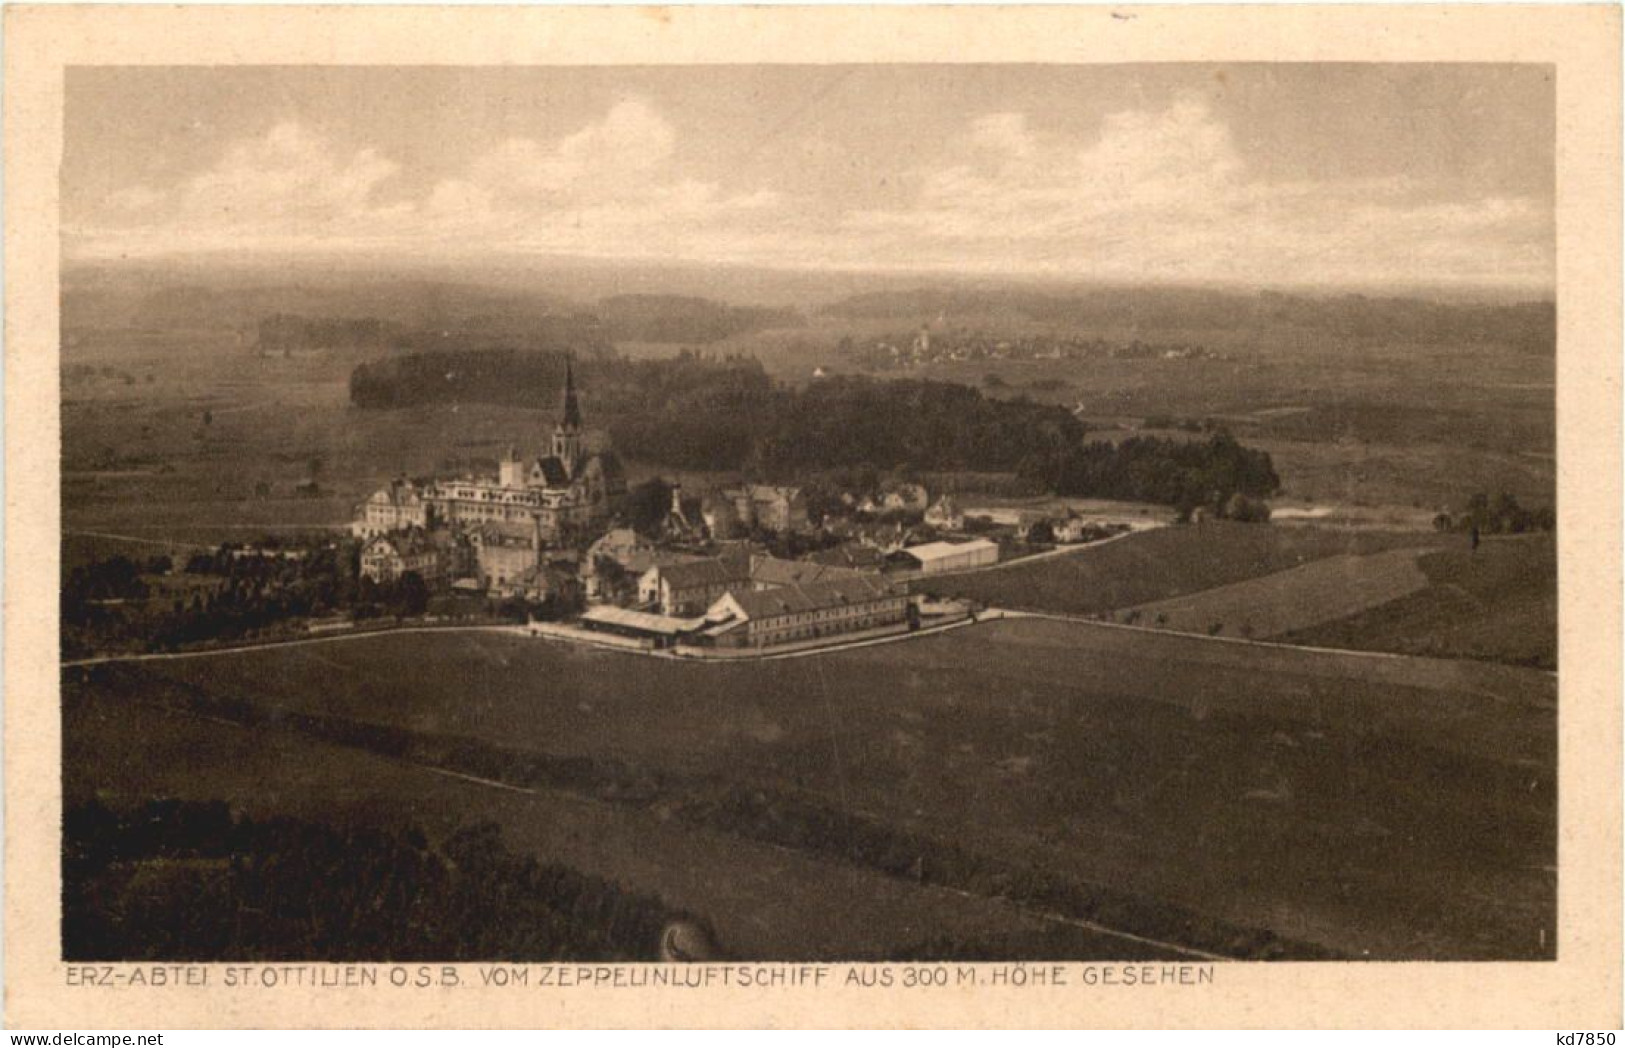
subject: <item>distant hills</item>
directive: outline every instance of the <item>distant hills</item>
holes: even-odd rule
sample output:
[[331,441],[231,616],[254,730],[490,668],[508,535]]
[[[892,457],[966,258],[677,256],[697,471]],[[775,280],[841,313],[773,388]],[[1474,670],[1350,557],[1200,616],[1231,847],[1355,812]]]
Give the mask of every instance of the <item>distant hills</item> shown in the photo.
[[[1555,347],[1555,304],[1549,300],[1520,300],[1509,292],[1384,294],[1289,292],[1171,286],[1097,286],[943,277],[909,283],[895,274],[810,274],[638,264],[491,266],[325,269],[310,265],[214,267],[148,261],[72,263],[63,272],[63,321],[72,327],[149,329],[230,328],[253,334],[263,320],[282,314],[313,318],[379,318],[394,331],[461,334],[491,345],[520,345],[537,333],[606,342],[635,341],[699,346],[764,329],[802,326],[808,314],[828,321],[885,319],[909,326],[936,321],[981,323],[1002,318],[1079,330],[1244,330],[1286,326],[1354,338],[1461,345],[1495,342],[1547,354]],[[411,348],[429,348],[420,336]]]
[[64,276],[62,299],[64,325],[79,328],[160,330],[233,329],[248,334],[259,351],[274,354],[325,349],[372,348],[434,349],[515,346],[573,340],[589,351],[614,340],[703,345],[764,328],[803,326],[802,313],[788,306],[741,306],[696,296],[632,293],[607,296],[593,303],[574,300],[540,289],[406,279],[337,280],[333,282],[264,284],[225,280],[203,283],[167,283],[161,273],[140,270],[124,273],[102,271]]
[[701,298],[674,295],[629,294],[609,297],[599,301],[595,310],[609,338],[616,341],[706,344],[755,330],[805,326],[805,318],[793,308],[760,308],[731,306]]
[[301,352],[333,350],[369,350],[381,348],[385,344],[386,325],[376,318],[314,318],[279,313],[262,319],[258,326],[257,351],[264,355],[289,354]]
[[913,317],[921,320],[1000,316],[1076,330],[1135,329],[1150,331],[1189,330],[1240,330],[1287,325],[1349,337],[1424,342],[1458,343],[1499,342],[1550,353],[1555,347],[1555,305],[1550,302],[1497,303],[1441,302],[1412,298],[1344,294],[1324,297],[1268,291],[1252,293],[1200,289],[1154,288],[1105,288],[1053,293],[1019,289],[924,288],[859,294],[828,304],[821,313],[849,320]]

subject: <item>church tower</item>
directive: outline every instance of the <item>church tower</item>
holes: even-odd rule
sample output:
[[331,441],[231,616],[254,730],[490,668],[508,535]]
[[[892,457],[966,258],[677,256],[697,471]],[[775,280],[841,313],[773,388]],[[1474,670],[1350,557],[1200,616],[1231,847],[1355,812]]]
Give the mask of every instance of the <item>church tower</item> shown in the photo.
[[566,357],[566,376],[562,419],[555,427],[552,439],[552,455],[560,460],[567,472],[573,477],[577,469],[582,450],[582,421],[573,381],[573,357]]

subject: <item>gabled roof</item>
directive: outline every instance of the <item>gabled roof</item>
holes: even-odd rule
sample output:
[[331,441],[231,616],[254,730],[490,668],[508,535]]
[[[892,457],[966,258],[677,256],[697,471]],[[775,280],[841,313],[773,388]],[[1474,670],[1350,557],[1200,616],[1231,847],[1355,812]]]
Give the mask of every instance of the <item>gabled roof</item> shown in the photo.
[[889,597],[901,596],[902,592],[890,584],[873,576],[854,573],[849,576],[816,583],[784,586],[766,590],[730,590],[721,600],[729,600],[750,619],[761,619],[870,602]]
[[805,561],[795,561],[763,556],[752,558],[750,576],[752,582],[767,585],[791,585],[821,582],[854,574],[850,568],[825,562]]
[[669,635],[693,631],[704,625],[704,618],[682,619],[605,605],[600,605],[589,609],[581,615],[581,620],[588,623],[610,625],[653,633]]
[[589,552],[598,554],[611,547],[622,548],[630,550],[648,547],[653,545],[630,527],[619,527],[610,529],[591,544]]
[[364,549],[385,545],[397,554],[403,557],[418,555],[427,552],[438,552],[438,548],[426,533],[416,529],[379,536],[370,541]]
[[569,481],[569,472],[562,460],[555,456],[548,456],[536,460],[533,466],[533,470],[540,470],[546,485],[552,487],[567,485]]
[[850,542],[811,554],[810,559],[818,563],[853,569],[864,569],[879,570],[885,563],[884,555],[875,547]]
[[988,550],[997,550],[997,544],[987,539],[975,539],[963,542],[935,542],[907,547],[900,551],[924,563],[967,553]]
[[659,566],[660,575],[674,588],[685,589],[704,586],[715,586],[749,582],[751,565],[749,557],[730,556],[705,559]]

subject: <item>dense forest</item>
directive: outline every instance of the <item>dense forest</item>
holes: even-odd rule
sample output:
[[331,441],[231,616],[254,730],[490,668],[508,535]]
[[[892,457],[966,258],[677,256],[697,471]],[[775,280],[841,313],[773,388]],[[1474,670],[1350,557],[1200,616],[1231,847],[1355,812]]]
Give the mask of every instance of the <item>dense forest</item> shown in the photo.
[[334,826],[290,818],[253,820],[219,803],[159,801],[119,813],[91,800],[64,813],[62,955],[70,961],[294,961],[655,960],[662,927],[680,916],[653,897],[629,893],[612,882],[510,853],[495,826],[487,823],[434,843],[415,827]]
[[1140,500],[1192,508],[1206,504],[1220,510],[1237,494],[1265,498],[1280,487],[1268,453],[1245,448],[1226,432],[1191,441],[1145,437],[1114,443],[1087,440],[1087,427],[1063,408],[1026,401],[989,399],[970,386],[932,381],[880,381],[864,378],[833,378],[799,390],[773,389],[745,401],[731,395],[726,404],[699,393],[667,409],[619,419],[613,429],[617,446],[630,457],[683,469],[740,469],[771,480],[798,481],[818,472],[864,467],[886,470],[1012,472],[1038,489],[1058,494]]
[[[578,373],[589,415],[609,425],[617,450],[629,458],[673,469],[743,471],[766,480],[801,481],[814,472],[854,468],[1014,473],[1038,488],[1058,494],[1132,499],[1185,506],[1222,505],[1233,495],[1268,497],[1280,484],[1267,454],[1242,447],[1225,432],[1190,441],[1138,437],[1118,444],[1087,441],[1087,427],[1059,406],[990,398],[971,386],[933,381],[835,377],[798,389],[775,386],[755,360],[686,354],[657,360],[595,358],[582,361]],[[352,401],[360,407],[386,407],[470,401],[538,405],[557,404],[565,363],[558,353],[425,353],[357,367],[351,379]]]

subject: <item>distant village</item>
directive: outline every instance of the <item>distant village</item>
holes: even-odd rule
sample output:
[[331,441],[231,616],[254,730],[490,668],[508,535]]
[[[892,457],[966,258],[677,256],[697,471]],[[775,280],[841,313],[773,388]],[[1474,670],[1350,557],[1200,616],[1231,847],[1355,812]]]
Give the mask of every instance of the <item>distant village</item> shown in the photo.
[[933,330],[933,325],[925,325],[910,335],[884,335],[859,342],[847,338],[839,348],[852,364],[879,371],[919,367],[923,365],[985,361],[1044,361],[1117,359],[1136,360],[1171,360],[1228,359],[1205,346],[1187,343],[1114,342],[1099,338],[1046,334],[998,335],[970,329]]
[[[638,531],[627,524],[628,483],[621,462],[606,440],[585,429],[572,368],[567,368],[561,415],[544,453],[527,455],[510,446],[493,475],[393,480],[357,506],[350,533],[362,541],[359,575],[375,585],[390,586],[413,574],[431,589],[536,604],[567,593],[578,612],[565,624],[534,624],[539,632],[589,633],[600,642],[648,648],[697,647],[721,651],[815,644],[908,630],[971,614],[966,607],[910,596],[906,583],[914,579],[993,566],[1001,557],[1000,537],[1060,544],[1095,540],[1117,529],[1068,514],[1051,517],[995,510],[970,520],[951,495],[932,496],[921,484],[897,482],[871,492],[843,492],[840,510],[813,520],[800,487],[740,482],[695,495],[675,486],[658,528]],[[771,552],[798,542],[815,550],[794,559]]]

